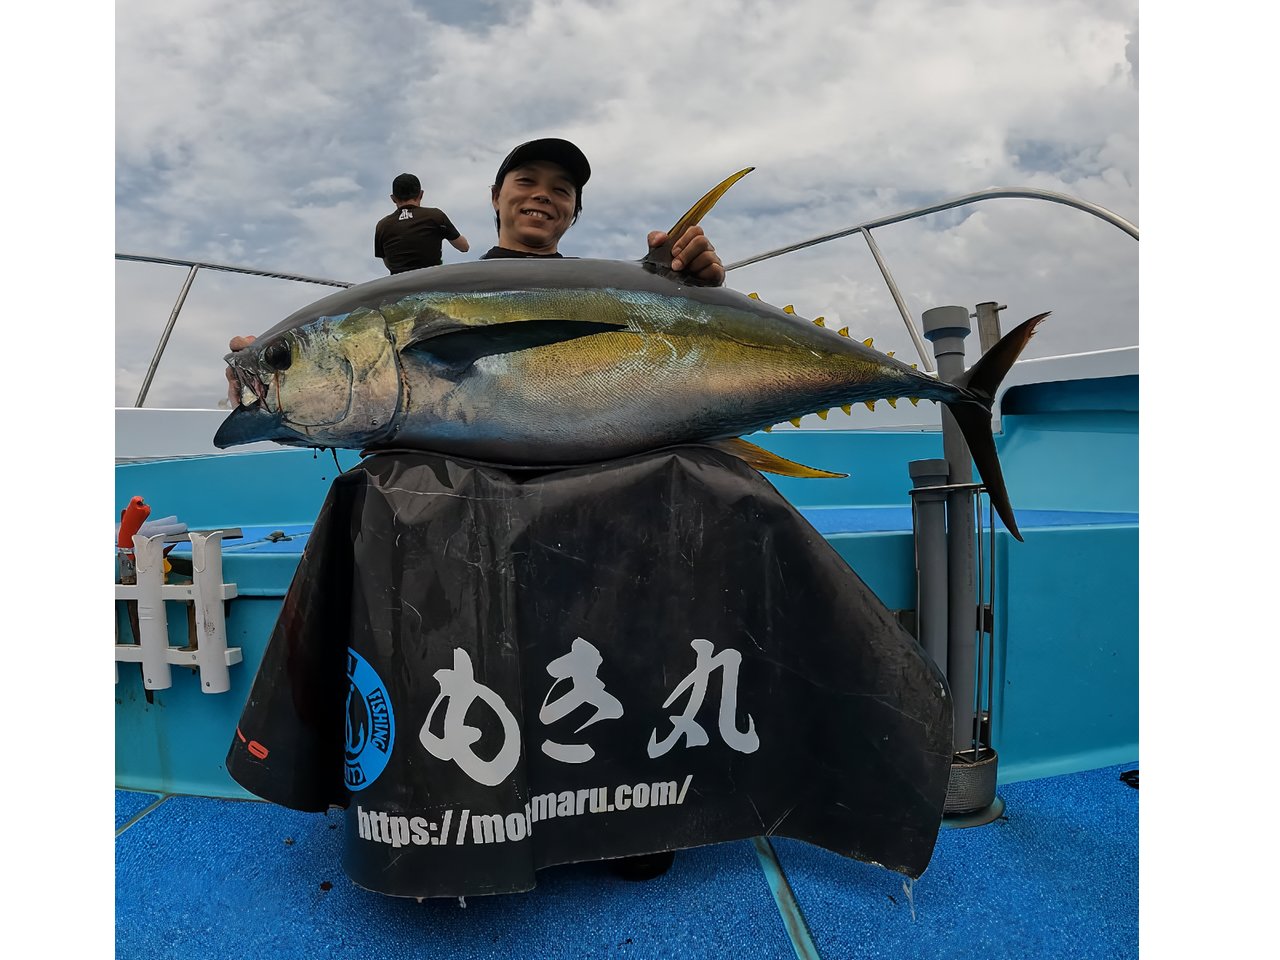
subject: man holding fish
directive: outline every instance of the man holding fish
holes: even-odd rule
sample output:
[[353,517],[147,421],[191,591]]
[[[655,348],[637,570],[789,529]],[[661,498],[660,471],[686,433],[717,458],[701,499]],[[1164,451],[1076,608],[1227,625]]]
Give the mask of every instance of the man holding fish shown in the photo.
[[[576,220],[582,208],[582,189],[591,173],[587,158],[574,144],[560,138],[545,138],[524,143],[514,148],[501,165],[491,189],[491,197],[498,234],[498,245],[486,252],[480,259],[543,257],[559,257],[558,241]],[[723,285],[725,273],[720,259],[700,226],[692,225],[677,241],[673,250],[672,269],[689,274],[702,285],[714,286]],[[662,231],[652,231],[647,238],[650,248],[660,247],[668,238]]]
[[[559,138],[543,138],[518,145],[503,159],[490,190],[499,242],[479,259],[511,259],[562,258],[557,243],[577,220],[582,208],[582,190],[591,173],[587,158],[575,144]],[[672,270],[688,275],[692,282],[705,286],[722,286],[726,275],[721,260],[700,225],[690,225],[672,246]],[[626,879],[643,880],[664,874],[674,862],[674,851],[615,859],[609,863],[614,873]],[[232,408],[238,403],[238,387],[232,370],[227,368],[228,393]],[[646,239],[651,250],[669,241],[664,231],[651,231]],[[231,351],[241,350],[257,339],[253,336],[235,336],[230,342]]]

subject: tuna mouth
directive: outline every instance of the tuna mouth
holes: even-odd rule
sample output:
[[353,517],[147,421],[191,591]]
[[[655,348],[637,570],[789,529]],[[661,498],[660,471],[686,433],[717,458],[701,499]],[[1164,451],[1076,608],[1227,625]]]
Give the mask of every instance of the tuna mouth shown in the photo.
[[261,378],[256,370],[241,365],[233,360],[228,360],[229,369],[234,380],[234,390],[238,408],[252,408],[260,405],[265,406],[267,402],[268,392],[268,386]]
[[269,412],[263,404],[236,407],[219,427],[214,436],[214,445],[220,449],[253,442],[271,440],[285,444],[298,442],[297,433],[284,426],[282,414]]

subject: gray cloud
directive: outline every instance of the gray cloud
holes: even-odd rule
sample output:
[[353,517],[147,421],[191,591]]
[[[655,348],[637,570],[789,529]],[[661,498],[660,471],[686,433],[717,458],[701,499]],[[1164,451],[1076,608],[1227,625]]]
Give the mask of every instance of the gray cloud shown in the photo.
[[[469,259],[494,239],[487,187],[504,153],[519,140],[555,133],[579,141],[593,163],[582,218],[561,246],[570,255],[636,258],[650,229],[665,229],[705,189],[743,165],[758,168],[723,199],[705,225],[726,262],[907,208],[993,186],[1032,186],[1079,196],[1137,221],[1137,2],[1074,0],[1044,4],[926,0],[845,2],[712,0],[694,7],[668,0],[637,4],[560,0],[462,5],[380,0],[354,8],[327,0],[226,4],[191,0],[177,8],[149,0],[120,0],[117,35],[117,250],[227,262],[357,281],[384,274],[372,253],[372,225],[387,209],[390,178],[405,169],[421,175],[428,202],[444,208],[474,245],[468,258],[446,250],[446,262]],[[1010,315],[1055,308],[1055,322],[1032,345],[1047,354],[1137,343],[1136,244],[1114,229],[1068,208],[1030,201],[990,201],[977,207],[876,233],[913,313],[942,302],[1008,301]],[[325,290],[245,278],[212,280],[201,275],[152,392],[155,404],[212,406],[221,392],[220,358],[231,333],[258,332]],[[730,283],[811,314],[837,315],[908,352],[912,347],[863,241],[852,238],[730,274]],[[117,268],[117,403],[131,403],[183,274],[173,268]]]

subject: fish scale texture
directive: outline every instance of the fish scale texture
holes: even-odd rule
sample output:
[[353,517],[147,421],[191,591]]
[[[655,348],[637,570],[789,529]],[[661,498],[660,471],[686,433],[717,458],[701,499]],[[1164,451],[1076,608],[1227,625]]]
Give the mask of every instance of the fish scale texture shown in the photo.
[[[417,902],[368,893],[348,881],[340,868],[341,815],[304,814],[261,802],[172,797],[125,831],[116,841],[116,943],[118,960],[222,958],[523,958],[633,957],[791,960],[795,956],[751,844],[745,841],[680,852],[667,875],[639,884],[620,880],[596,863],[541,870],[535,891],[510,896]],[[978,827],[942,830],[929,868],[906,895],[902,876],[786,838],[772,840],[821,957],[972,960],[1107,960],[1138,957],[1138,791],[1118,779],[1128,765],[1000,786],[1007,819]],[[155,795],[118,791],[117,823],[146,806]]]
[[418,902],[364,891],[347,879],[340,866],[342,823],[340,813],[307,814],[260,802],[173,797],[117,839],[116,946],[118,960],[260,958],[378,958],[533,958],[555,960],[592,956],[663,958],[697,957],[784,958],[794,955],[751,842],[743,841],[681,852],[669,873],[644,883],[621,880],[599,864],[568,865],[540,871],[535,891],[509,896],[468,898],[464,909],[455,899]]
[[1115,960],[1138,957],[1138,791],[1122,782],[1118,775],[1136,763],[1088,772],[1005,785],[998,789],[1008,819],[977,827],[941,831],[930,866],[906,895],[901,877],[792,840],[774,839],[775,848],[822,958],[946,958],[950,960],[1039,960]]

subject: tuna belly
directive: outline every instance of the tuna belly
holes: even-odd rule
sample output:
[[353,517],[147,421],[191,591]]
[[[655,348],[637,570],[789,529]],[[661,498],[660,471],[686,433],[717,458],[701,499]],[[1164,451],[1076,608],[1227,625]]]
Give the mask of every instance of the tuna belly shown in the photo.
[[697,432],[667,417],[656,422],[639,411],[614,408],[587,409],[547,399],[541,402],[523,402],[514,398],[490,398],[488,403],[469,403],[457,416],[440,418],[408,417],[393,444],[423,449],[496,464],[546,466],[595,462],[634,454],[684,441],[700,439]]
[[597,462],[678,444],[738,435],[746,408],[738,396],[724,395],[704,382],[692,384],[649,370],[606,369],[553,378],[539,376],[495,364],[478,364],[473,374],[449,385],[438,381],[411,392],[403,422],[391,444],[417,448],[498,464],[544,466]]

